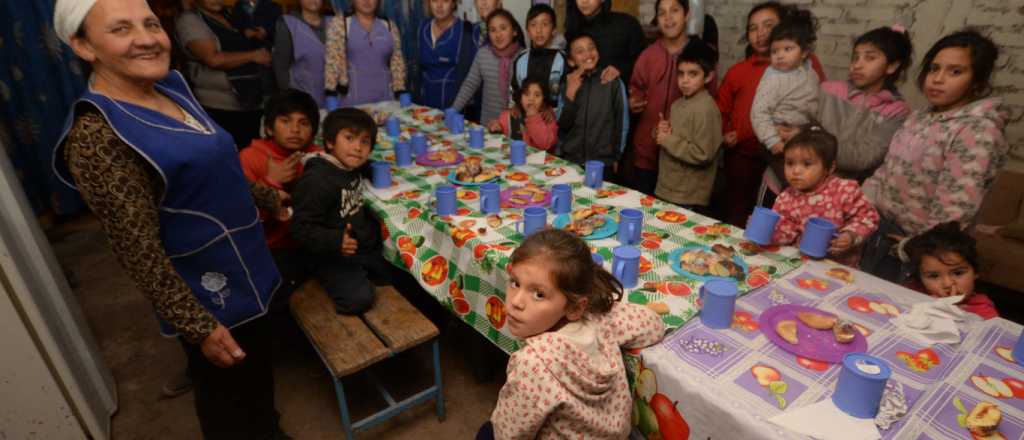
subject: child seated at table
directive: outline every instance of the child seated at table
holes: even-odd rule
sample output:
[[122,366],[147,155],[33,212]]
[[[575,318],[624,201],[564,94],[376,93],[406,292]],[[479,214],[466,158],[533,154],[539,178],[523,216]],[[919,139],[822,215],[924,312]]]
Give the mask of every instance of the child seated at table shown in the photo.
[[488,129],[492,132],[499,132],[515,140],[523,140],[530,146],[543,150],[548,150],[557,142],[558,130],[557,120],[546,120],[543,113],[551,110],[553,106],[545,90],[542,80],[534,77],[530,77],[523,81],[522,86],[513,92],[515,107],[504,110],[498,118],[490,123]]
[[371,308],[376,293],[369,277],[390,278],[389,264],[381,255],[380,227],[377,220],[363,204],[364,177],[368,175],[368,157],[376,141],[377,127],[372,117],[364,111],[354,108],[341,108],[330,113],[323,122],[323,133],[326,152],[314,153],[305,163],[305,171],[298,181],[293,194],[294,215],[290,232],[306,254],[308,266],[333,301],[337,312],[343,314],[359,314]]
[[[303,172],[302,156],[323,150],[312,142],[319,125],[319,111],[316,101],[308,94],[296,89],[285,89],[273,95],[266,103],[263,120],[266,138],[254,140],[238,154],[244,175],[249,181],[262,184],[278,190],[280,199],[288,200],[297,179]],[[289,234],[291,219],[290,209],[283,205],[279,212],[268,212],[260,209],[260,216],[269,249],[282,276],[283,283],[275,298],[286,298],[308,275],[304,264],[298,262],[298,246]]]
[[665,327],[658,315],[646,307],[622,302],[623,288],[620,282],[592,260],[590,247],[574,234],[556,229],[544,229],[530,235],[513,253],[508,268],[509,281],[506,290],[506,310],[510,332],[524,343],[511,357],[507,369],[507,382],[502,388],[490,422],[483,426],[477,438],[568,438],[623,439],[630,434],[631,399],[620,348],[639,348],[657,343],[662,339]]
[[624,150],[629,126],[629,113],[625,87],[620,78],[606,83],[602,82],[599,66],[600,55],[594,38],[584,32],[573,37],[569,44],[570,49],[569,60],[572,71],[566,76],[566,85],[562,89],[562,109],[558,121],[560,143],[555,154],[579,165],[592,160],[604,162],[604,181],[616,173],[619,160]]
[[655,195],[669,202],[700,211],[704,211],[709,204],[718,166],[719,148],[723,140],[721,112],[705,87],[716,77],[714,71],[718,56],[714,50],[699,40],[692,40],[678,57],[676,84],[682,94],[671,106],[670,121],[659,115],[661,119],[656,128],[655,139],[660,148]]
[[780,194],[773,207],[780,217],[773,235],[773,243],[785,245],[799,243],[806,221],[813,217],[819,217],[834,223],[837,235],[830,243],[828,254],[838,262],[857,268],[862,242],[878,228],[879,214],[867,200],[856,181],[841,178],[835,175],[835,161],[837,153],[837,142],[834,136],[816,124],[806,124],[784,147],[784,175],[790,186]]
[[964,299],[958,304],[961,309],[975,314],[986,320],[1000,316],[995,306],[987,295],[975,291],[975,282],[978,277],[978,259],[974,238],[962,231],[959,223],[954,221],[940,224],[908,241],[905,249],[912,268],[912,282],[907,286],[936,298],[964,295]]

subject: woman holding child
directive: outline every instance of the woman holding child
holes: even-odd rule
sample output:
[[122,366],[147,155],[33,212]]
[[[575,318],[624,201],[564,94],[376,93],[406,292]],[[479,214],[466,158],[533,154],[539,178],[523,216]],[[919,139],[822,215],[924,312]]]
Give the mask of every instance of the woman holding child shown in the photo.
[[278,427],[270,359],[270,329],[263,314],[280,282],[257,216],[256,205],[275,211],[280,206],[276,193],[267,187],[247,185],[240,168],[234,139],[202,109],[180,73],[169,70],[171,41],[144,0],[58,0],[54,20],[57,36],[94,69],[88,89],[74,105],[53,161],[59,179],[78,190],[103,225],[116,255],[138,288],[151,300],[165,335],[178,337],[188,357],[189,369],[195,385],[195,407],[205,439],[244,438],[288,438]]

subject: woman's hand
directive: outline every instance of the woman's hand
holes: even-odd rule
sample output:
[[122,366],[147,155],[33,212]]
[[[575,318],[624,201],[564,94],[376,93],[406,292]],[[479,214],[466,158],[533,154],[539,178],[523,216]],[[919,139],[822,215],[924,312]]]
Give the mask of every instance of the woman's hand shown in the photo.
[[736,131],[730,131],[724,134],[723,140],[726,146],[731,147],[735,146],[738,142],[738,136]]
[[245,358],[246,354],[234,340],[229,330],[221,324],[218,324],[216,328],[201,342],[200,348],[205,357],[211,362],[219,367],[226,368],[230,367],[239,363]]
[[269,67],[271,63],[271,55],[269,51],[262,48],[257,50],[251,51],[251,58],[250,62],[258,64]]
[[600,79],[602,84],[606,84],[620,77],[620,72],[616,67],[612,66],[608,66],[602,71]]

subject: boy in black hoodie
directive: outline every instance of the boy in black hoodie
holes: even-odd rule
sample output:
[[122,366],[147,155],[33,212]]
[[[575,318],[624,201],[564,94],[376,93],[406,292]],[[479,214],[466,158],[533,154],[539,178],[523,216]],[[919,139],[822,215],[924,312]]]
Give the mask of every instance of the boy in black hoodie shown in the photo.
[[331,112],[322,123],[326,152],[313,155],[305,162],[304,170],[292,194],[294,213],[290,230],[293,238],[309,256],[310,268],[334,303],[338,314],[358,314],[372,308],[376,291],[368,277],[389,278],[389,264],[382,256],[379,223],[363,205],[363,188],[369,155],[376,140],[376,124],[370,115],[356,108],[343,108]]
[[643,29],[636,18],[628,14],[611,11],[612,0],[568,0],[566,4],[566,38],[572,40],[581,34],[590,34],[601,54],[600,75],[607,81],[615,76],[606,71],[607,67],[614,67],[622,81],[628,85],[634,65],[641,52],[646,48],[647,44]]
[[612,180],[617,172],[617,164],[625,146],[629,123],[629,113],[625,87],[622,80],[617,78],[607,83],[602,82],[598,68],[602,57],[592,37],[586,33],[574,37],[569,43],[569,64],[573,70],[567,75],[561,98],[563,107],[558,120],[559,138],[556,155],[582,166],[586,161],[597,160],[605,163],[604,180]]

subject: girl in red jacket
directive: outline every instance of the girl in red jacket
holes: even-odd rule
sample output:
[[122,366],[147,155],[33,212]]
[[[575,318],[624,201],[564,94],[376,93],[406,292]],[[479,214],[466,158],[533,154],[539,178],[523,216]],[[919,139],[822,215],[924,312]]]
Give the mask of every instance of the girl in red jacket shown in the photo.
[[497,119],[490,124],[488,129],[493,132],[500,132],[513,139],[525,141],[528,145],[543,150],[549,150],[557,141],[558,127],[556,119],[546,120],[544,116],[545,112],[551,112],[553,108],[552,101],[546,92],[545,82],[541,79],[534,77],[528,77],[519,89],[514,91],[515,109],[505,109]]
[[[737,63],[728,70],[718,91],[716,100],[722,113],[725,154],[725,178],[728,183],[725,189],[721,218],[731,224],[742,227],[753,210],[763,173],[767,165],[763,152],[764,148],[758,141],[751,124],[750,113],[757,87],[770,62],[768,55],[770,49],[769,36],[784,14],[784,6],[773,1],[758,4],[751,9],[747,19],[747,58]],[[818,58],[812,54],[808,57],[820,80],[826,79]]]

